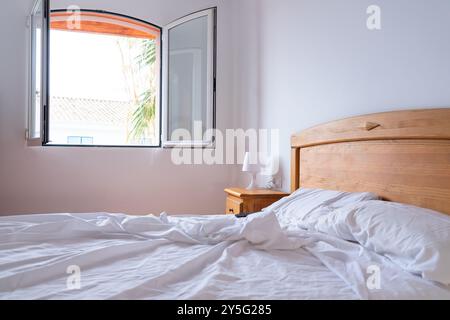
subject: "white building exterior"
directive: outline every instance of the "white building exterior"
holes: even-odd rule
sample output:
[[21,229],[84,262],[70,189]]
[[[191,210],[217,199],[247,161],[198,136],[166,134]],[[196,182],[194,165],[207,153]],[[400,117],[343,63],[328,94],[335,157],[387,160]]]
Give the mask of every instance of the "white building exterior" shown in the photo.
[[[50,106],[51,110],[50,127],[50,139],[53,144],[115,145],[126,145],[131,143],[128,140],[128,133],[132,127],[132,114],[135,108],[133,102],[115,101],[61,97],[52,97]],[[145,141],[150,144],[155,141]]]

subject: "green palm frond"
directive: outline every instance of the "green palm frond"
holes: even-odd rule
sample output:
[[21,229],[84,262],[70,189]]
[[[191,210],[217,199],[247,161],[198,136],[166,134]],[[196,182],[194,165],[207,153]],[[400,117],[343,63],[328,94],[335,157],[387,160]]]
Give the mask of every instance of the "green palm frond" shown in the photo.
[[134,112],[132,116],[132,120],[133,126],[131,133],[132,138],[137,141],[142,138],[146,137],[146,132],[151,126],[155,118],[156,112],[156,98],[149,92],[145,92],[141,97],[140,102],[138,108]]
[[[147,130],[151,127],[154,121],[156,113],[156,97],[150,90],[144,93],[139,97],[138,108],[134,112],[132,116],[132,128],[130,135],[136,142],[146,137]],[[136,61],[140,69],[153,65],[157,61],[156,48],[156,44],[155,40],[144,40],[142,48],[142,53],[136,57]]]
[[154,64],[156,61],[156,44],[155,40],[144,40],[142,48],[142,54],[138,55],[136,59],[137,59],[137,62],[140,67],[145,67]]

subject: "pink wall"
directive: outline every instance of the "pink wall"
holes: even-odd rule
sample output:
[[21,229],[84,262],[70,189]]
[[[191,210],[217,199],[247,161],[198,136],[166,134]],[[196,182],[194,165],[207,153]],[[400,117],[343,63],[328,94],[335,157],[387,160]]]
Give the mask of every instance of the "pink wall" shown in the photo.
[[[26,147],[24,139],[27,83],[26,56],[27,35],[26,16],[30,12],[33,0],[5,1],[0,12],[0,37],[1,41],[0,58],[0,215],[32,213],[81,212],[121,212],[133,214],[157,214],[163,211],[176,214],[193,213],[223,213],[225,197],[223,189],[233,184],[237,169],[233,166],[174,166],[170,159],[170,151],[158,149],[129,149],[37,148]],[[178,1],[173,0],[117,1],[104,2],[108,10],[123,13],[163,25],[191,12],[217,5],[219,9],[218,103],[218,128],[233,128],[235,113],[231,103],[232,89],[230,35],[228,29],[229,8],[224,1],[202,0]],[[72,1],[67,4],[77,3],[86,8],[92,4],[92,0]],[[58,0],[63,8],[66,1]]]

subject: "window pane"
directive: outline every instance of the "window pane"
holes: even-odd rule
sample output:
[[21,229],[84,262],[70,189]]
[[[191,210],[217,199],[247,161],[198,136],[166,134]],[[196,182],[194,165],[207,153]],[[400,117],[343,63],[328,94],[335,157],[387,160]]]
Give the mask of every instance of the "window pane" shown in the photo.
[[[78,145],[93,144],[104,146],[158,146],[160,137],[159,121],[160,51],[160,29],[136,20],[120,17],[113,14],[86,12],[82,11],[77,13],[53,12],[51,18],[50,93],[50,143],[55,144],[74,144]],[[79,23],[74,23],[77,18],[73,14],[80,14]],[[68,137],[79,137],[79,141]]]
[[74,137],[71,136],[67,137],[67,142],[68,144],[79,145],[81,144],[81,137]]
[[82,137],[81,140],[81,144],[84,145],[90,145],[94,144],[94,141],[93,137]]
[[67,143],[73,145],[92,145],[94,144],[94,140],[93,137],[84,137],[74,136],[71,136],[67,137]]
[[186,129],[190,132],[193,139],[202,140],[202,137],[194,137],[194,122],[201,122],[202,126],[202,136],[208,127],[208,94],[207,90],[208,72],[208,16],[203,16],[198,18],[173,27],[169,31],[169,71],[168,88],[169,92],[168,97],[168,133],[170,138],[174,130],[179,129]]
[[37,1],[34,11],[31,17],[31,25],[32,29],[31,34],[31,45],[32,43],[31,52],[31,95],[30,108],[29,131],[29,137],[32,139],[41,138],[41,96],[42,88],[41,90],[42,67],[42,39],[43,7],[43,1]]

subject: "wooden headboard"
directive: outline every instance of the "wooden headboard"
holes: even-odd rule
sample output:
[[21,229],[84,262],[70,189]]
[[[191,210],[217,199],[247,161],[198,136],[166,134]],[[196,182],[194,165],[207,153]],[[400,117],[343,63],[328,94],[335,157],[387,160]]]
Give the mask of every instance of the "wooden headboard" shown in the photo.
[[450,108],[389,112],[355,117],[320,125],[292,136],[291,187],[293,192],[301,187],[308,188],[316,188],[354,192],[373,192],[387,200],[419,206],[450,214]]

